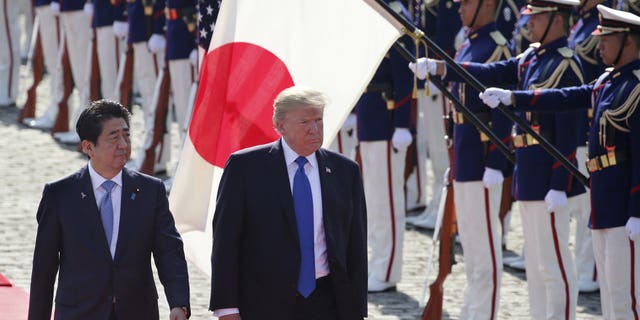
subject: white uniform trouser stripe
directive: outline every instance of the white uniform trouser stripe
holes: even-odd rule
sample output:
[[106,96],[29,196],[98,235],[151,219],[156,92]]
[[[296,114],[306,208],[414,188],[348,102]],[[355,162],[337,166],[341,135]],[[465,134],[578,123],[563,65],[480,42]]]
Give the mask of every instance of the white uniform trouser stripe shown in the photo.
[[551,211],[550,216],[550,226],[552,230],[553,241],[554,245],[554,249],[556,256],[559,268],[561,273],[564,286],[565,296],[565,315],[564,319],[569,319],[570,305],[570,291],[564,264],[561,253],[561,249],[559,245],[558,235],[557,233],[555,221],[556,213]]
[[527,282],[529,293],[531,319],[566,319],[568,306],[568,319],[575,319],[575,313],[577,301],[577,280],[574,262],[568,245],[569,233],[569,213],[577,204],[575,197],[571,197],[566,206],[552,215],[548,212],[544,201],[519,201],[519,208],[521,213],[524,239],[524,248]]
[[640,297],[640,280],[637,276],[640,272],[640,258],[637,253],[640,245],[629,240],[625,226],[592,230],[592,238],[595,258],[599,274],[598,279],[600,287],[600,296],[603,316],[604,320],[625,319],[638,319],[639,312],[638,301]]
[[[363,178],[367,209],[368,221],[368,243],[371,249],[371,253],[369,257],[369,265],[370,277],[380,281],[386,281],[394,284],[400,282],[405,218],[404,212],[403,173],[406,154],[406,148],[391,151],[389,140],[382,141],[366,141],[360,142],[360,151],[362,163]],[[394,191],[388,191],[390,185]]]
[[464,265],[466,277],[466,286],[464,292],[464,303],[460,315],[460,319],[496,319],[499,302],[499,291],[501,284],[502,268],[502,251],[495,248],[500,248],[501,238],[499,228],[499,210],[502,191],[502,185],[498,185],[490,189],[486,189],[481,181],[459,182],[454,180],[454,197],[459,235],[464,253]]

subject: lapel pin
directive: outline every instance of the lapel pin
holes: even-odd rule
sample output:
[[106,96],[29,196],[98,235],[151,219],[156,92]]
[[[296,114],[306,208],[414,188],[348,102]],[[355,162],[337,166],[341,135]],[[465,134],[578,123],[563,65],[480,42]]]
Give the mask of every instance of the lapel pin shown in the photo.
[[132,199],[130,200],[135,200],[135,199],[137,195],[140,191],[139,187],[138,189],[137,187],[136,190],[132,193],[130,198]]
[[80,192],[81,198],[83,199],[87,196],[84,192]]
[[326,173],[331,173],[332,172],[330,168],[326,167],[325,168]]

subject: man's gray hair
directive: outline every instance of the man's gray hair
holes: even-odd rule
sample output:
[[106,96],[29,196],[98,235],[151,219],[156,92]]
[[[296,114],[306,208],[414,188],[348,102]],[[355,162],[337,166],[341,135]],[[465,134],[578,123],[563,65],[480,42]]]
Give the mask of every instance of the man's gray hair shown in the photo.
[[277,121],[283,120],[289,110],[302,107],[316,107],[323,110],[328,101],[327,95],[317,90],[311,88],[299,86],[292,86],[280,92],[274,101],[274,111],[272,120],[275,127]]

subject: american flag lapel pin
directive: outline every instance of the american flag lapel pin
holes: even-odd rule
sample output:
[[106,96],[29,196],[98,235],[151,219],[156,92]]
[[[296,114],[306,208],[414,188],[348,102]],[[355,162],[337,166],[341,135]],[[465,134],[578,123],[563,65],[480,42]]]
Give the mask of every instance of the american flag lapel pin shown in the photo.
[[140,191],[139,187],[138,189],[137,187],[136,190],[132,193],[130,198],[132,199],[130,200],[135,200],[135,199],[137,195]]

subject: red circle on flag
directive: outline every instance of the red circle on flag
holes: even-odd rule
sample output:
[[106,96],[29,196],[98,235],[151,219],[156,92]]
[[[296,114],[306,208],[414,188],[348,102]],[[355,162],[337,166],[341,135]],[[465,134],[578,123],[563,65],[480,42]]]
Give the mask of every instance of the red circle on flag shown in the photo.
[[283,90],[295,84],[284,62],[268,50],[254,44],[236,42],[223,45],[210,52],[205,56],[201,70],[201,77],[189,131],[190,138],[197,152],[208,162],[219,167],[224,167],[229,155],[240,149],[273,141],[279,137],[272,124],[273,104],[274,98]]

